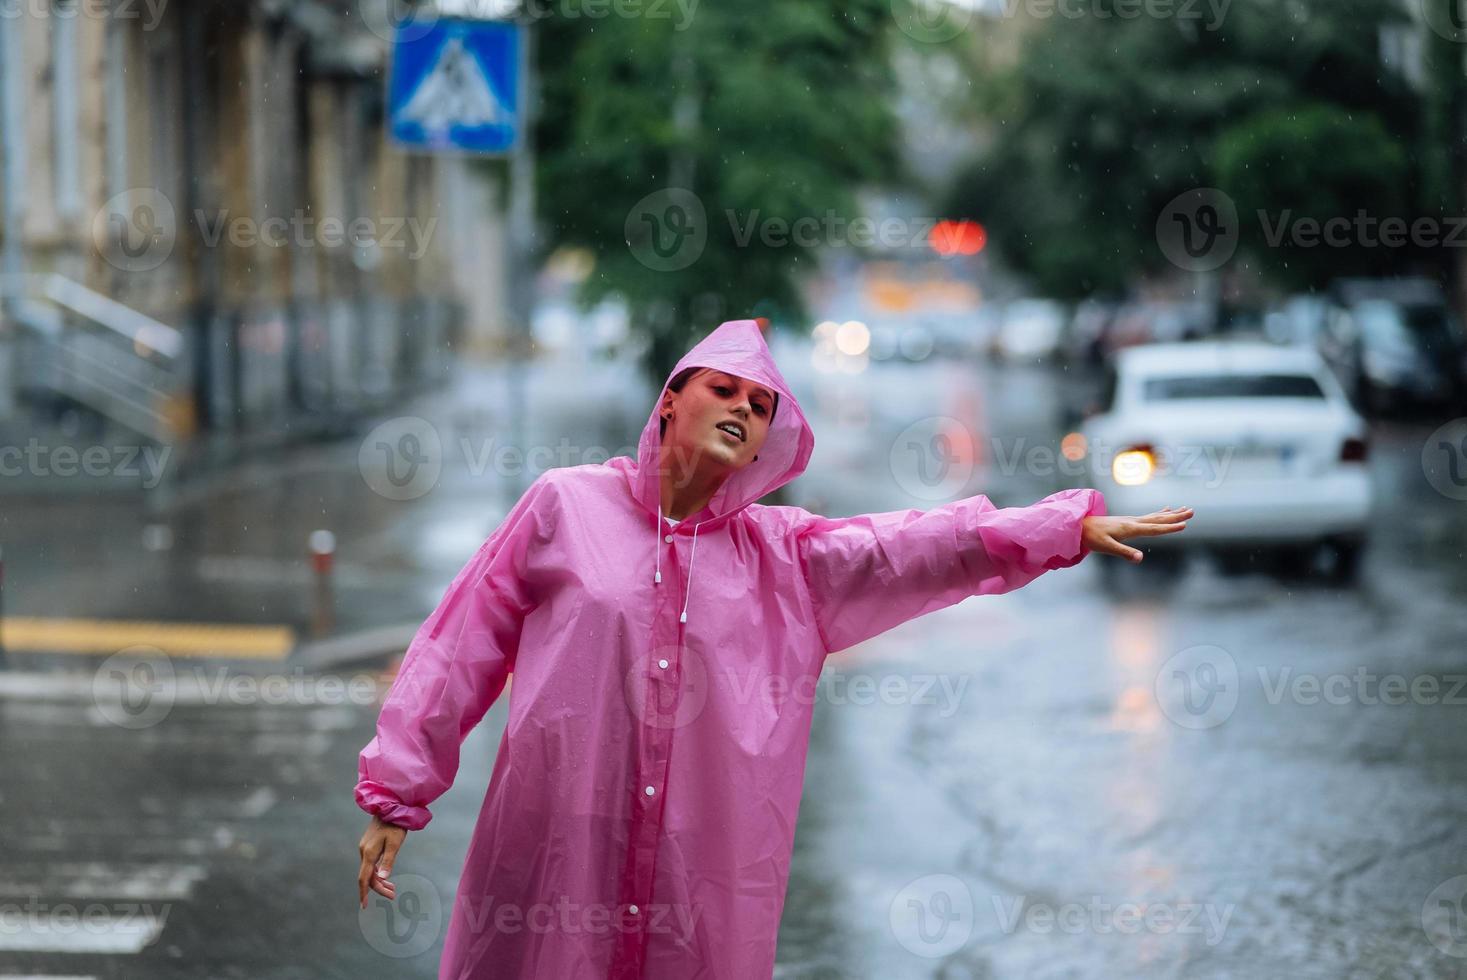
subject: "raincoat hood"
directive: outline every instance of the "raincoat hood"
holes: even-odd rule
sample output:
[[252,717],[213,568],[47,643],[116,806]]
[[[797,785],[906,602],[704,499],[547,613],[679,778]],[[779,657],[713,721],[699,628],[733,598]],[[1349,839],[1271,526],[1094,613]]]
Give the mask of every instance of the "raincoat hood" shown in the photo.
[[[716,526],[804,472],[813,451],[814,436],[798,402],[777,367],[757,321],[748,319],[724,322],[681,357],[662,384],[640,436],[635,466],[624,456],[612,462],[621,464],[633,497],[651,520],[654,539],[663,534],[660,457],[661,439],[661,404],[672,379],[689,367],[711,368],[751,380],[778,393],[779,401],[764,442],[754,460],[727,477],[708,503],[683,522],[693,527],[689,569],[683,591],[680,622],[685,623],[693,588],[693,569],[698,533],[706,526]],[[661,548],[655,548],[657,557],[650,573],[653,587],[662,584]]]
[[632,494],[650,516],[661,513],[661,484],[658,466],[661,437],[661,404],[671,380],[688,367],[707,367],[749,379],[778,393],[779,403],[758,458],[729,476],[704,508],[686,518],[689,525],[710,527],[799,476],[807,466],[814,447],[814,435],[798,403],[774,361],[758,323],[751,319],[724,322],[681,357],[657,394],[640,437],[636,464],[625,471]]

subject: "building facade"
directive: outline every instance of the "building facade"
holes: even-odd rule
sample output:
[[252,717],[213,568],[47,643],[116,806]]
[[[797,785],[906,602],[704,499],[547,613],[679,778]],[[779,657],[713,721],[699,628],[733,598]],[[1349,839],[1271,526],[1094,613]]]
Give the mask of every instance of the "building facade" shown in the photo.
[[503,234],[494,175],[468,158],[412,154],[388,143],[383,113],[392,27],[362,0],[18,0],[0,16],[0,417],[64,403],[159,440],[238,444],[375,412],[443,377],[455,356],[501,349],[510,333],[504,317]]

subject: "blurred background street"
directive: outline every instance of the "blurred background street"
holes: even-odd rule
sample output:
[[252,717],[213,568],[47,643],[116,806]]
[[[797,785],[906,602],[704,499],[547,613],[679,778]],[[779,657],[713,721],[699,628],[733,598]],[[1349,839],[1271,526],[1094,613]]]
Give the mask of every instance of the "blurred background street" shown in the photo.
[[1065,487],[1100,487],[1115,514],[1193,505],[1193,525],[1133,567],[1095,557],[1011,595],[970,599],[832,656],[820,681],[777,977],[1467,977],[1467,344],[1461,319],[1467,292],[1467,19],[1447,0],[1186,4],[753,0],[741,6],[320,0],[232,3],[24,0],[0,9],[0,810],[0,977],[431,977],[514,684],[465,743],[459,777],[396,863],[399,901],[356,905],[356,761],[409,639],[462,566],[540,471],[629,454],[675,358],[721,320],[757,316],[817,435],[810,470],[767,501],[838,515],[935,505],[975,493],[1018,506]]

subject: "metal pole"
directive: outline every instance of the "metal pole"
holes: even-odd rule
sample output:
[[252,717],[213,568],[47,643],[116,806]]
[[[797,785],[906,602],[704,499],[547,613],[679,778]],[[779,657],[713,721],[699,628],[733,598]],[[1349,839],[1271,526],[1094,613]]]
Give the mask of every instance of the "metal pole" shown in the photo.
[[318,529],[311,532],[308,539],[308,551],[311,558],[314,582],[314,592],[311,622],[313,636],[320,638],[329,635],[335,628],[335,606],[333,577],[336,537],[330,530]]
[[0,670],[6,666],[5,637],[5,622],[3,609],[4,583],[4,571],[3,548],[0,548]]
[[520,450],[521,458],[516,477],[510,482],[515,501],[527,490],[531,478],[527,471],[527,378],[532,333],[531,326],[535,298],[534,283],[535,216],[533,122],[536,72],[534,67],[532,33],[533,17],[522,17],[518,44],[520,75],[517,102],[519,131],[510,159],[511,200],[509,210],[511,325],[511,370],[507,387],[512,445]]
[[15,368],[11,360],[17,339],[12,329],[5,322],[18,297],[25,265],[22,239],[27,161],[26,119],[23,87],[26,69],[22,40],[23,23],[14,16],[0,16],[0,151],[0,221],[0,418],[10,413],[14,406]]
[[0,17],[0,136],[4,152],[0,159],[0,193],[3,197],[3,249],[0,253],[0,269],[5,275],[4,296],[17,286],[17,278],[23,271],[22,230],[24,183],[27,166],[27,148],[23,86],[26,64],[21,41],[22,23],[13,16]]
[[[1459,215],[1467,193],[1467,149],[1462,145],[1467,136],[1467,83],[1464,79],[1464,62],[1460,43],[1451,43],[1447,55],[1451,68],[1444,75],[1448,87],[1447,108],[1449,115],[1448,133],[1450,150],[1448,204],[1448,214]],[[1462,321],[1467,321],[1467,259],[1459,255],[1454,268],[1448,269],[1449,305]],[[1456,0],[1451,9],[1456,10]]]

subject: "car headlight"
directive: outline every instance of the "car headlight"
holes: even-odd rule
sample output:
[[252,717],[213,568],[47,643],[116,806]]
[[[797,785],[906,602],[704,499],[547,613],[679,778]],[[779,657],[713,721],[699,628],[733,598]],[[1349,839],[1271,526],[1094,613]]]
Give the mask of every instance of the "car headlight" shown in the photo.
[[1117,484],[1123,486],[1137,486],[1148,482],[1155,473],[1157,466],[1155,454],[1150,447],[1138,446],[1121,451],[1115,457],[1112,463],[1112,476]]

